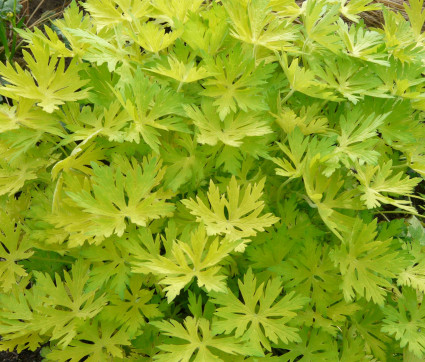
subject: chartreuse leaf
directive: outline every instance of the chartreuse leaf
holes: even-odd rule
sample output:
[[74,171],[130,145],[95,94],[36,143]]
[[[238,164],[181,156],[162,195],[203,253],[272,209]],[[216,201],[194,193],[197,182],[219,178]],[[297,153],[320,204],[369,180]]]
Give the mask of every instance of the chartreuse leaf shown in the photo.
[[148,77],[143,74],[142,70],[139,67],[131,80],[122,84],[122,90],[115,92],[117,98],[129,116],[130,125],[125,134],[124,140],[139,143],[142,138],[154,151],[159,152],[159,146],[161,143],[159,130],[182,130],[179,126],[180,120],[176,115],[183,115],[182,98],[170,89],[149,81]]
[[299,66],[299,58],[293,58],[290,65],[286,53],[281,54],[275,53],[289,83],[290,89],[289,93],[284,98],[283,102],[290,98],[294,92],[301,92],[311,97],[322,98],[332,100],[339,100],[339,98],[329,89],[325,83],[319,81],[319,80],[314,72],[308,68]]
[[423,31],[422,30],[425,23],[425,13],[423,5],[425,1],[421,0],[409,0],[408,4],[403,2],[404,7],[409,19],[413,31],[415,35],[419,41],[423,41],[424,39]]
[[262,113],[249,112],[249,113],[241,111],[236,114],[230,114],[223,121],[219,118],[216,107],[214,107],[212,101],[207,100],[202,103],[201,109],[195,106],[185,106],[186,113],[193,121],[200,133],[197,138],[199,143],[213,146],[220,142],[233,147],[237,147],[242,144],[242,140],[246,137],[261,136],[272,133],[269,123]]
[[304,328],[300,333],[300,337],[301,341],[294,342],[287,344],[283,344],[279,345],[285,350],[283,357],[285,361],[293,362],[298,360],[301,358],[312,361],[327,361],[329,362],[338,360],[338,350],[335,343],[332,339],[329,334],[323,333],[317,329],[312,329]]
[[271,64],[256,66],[255,60],[242,50],[242,46],[237,46],[226,53],[213,59],[207,58],[207,69],[215,76],[208,79],[203,84],[205,88],[200,94],[210,97],[215,98],[214,105],[218,107],[220,119],[224,120],[229,113],[237,111],[237,107],[246,112],[250,110],[256,111],[267,110],[264,97],[261,93],[262,87],[271,76],[276,64]]
[[151,323],[161,330],[165,335],[171,337],[164,341],[168,343],[161,344],[158,348],[165,352],[156,356],[153,360],[162,362],[169,361],[176,361],[187,362],[192,361],[196,362],[225,361],[216,355],[216,350],[222,351],[229,355],[239,354],[244,355],[250,350],[234,337],[230,336],[226,337],[218,337],[217,333],[211,331],[209,321],[203,318],[197,319],[190,317],[186,317],[183,324],[174,320],[166,321],[155,321]]
[[324,172],[325,168],[319,159],[320,154],[316,154],[311,160],[305,169],[303,177],[305,187],[308,197],[306,200],[310,206],[317,208],[320,216],[331,231],[341,239],[341,232],[351,232],[354,222],[354,218],[339,211],[337,209],[357,210],[361,209],[361,204],[358,199],[356,190],[352,189],[346,190],[342,189],[344,181],[340,172],[334,172],[331,177],[325,176]]
[[379,32],[367,30],[362,24],[350,26],[340,19],[338,22],[339,28],[338,32],[346,48],[344,52],[349,56],[385,66],[389,66],[390,64],[387,59],[389,55],[381,50],[383,37]]
[[135,21],[133,25],[134,30],[129,34],[135,42],[145,50],[153,53],[157,53],[173,44],[177,38],[181,35],[181,31],[175,31],[166,33],[164,26],[155,22],[151,21],[147,22]]
[[[140,164],[136,159],[129,160],[121,156],[115,156],[114,161],[115,167],[102,166],[92,163],[93,175],[91,182],[91,191],[73,189],[67,192],[68,196],[80,210],[94,219],[95,224],[90,233],[108,236],[115,233],[120,237],[126,229],[126,218],[137,225],[145,226],[149,220],[156,219],[173,214],[174,205],[165,201],[171,196],[158,187],[164,174],[161,164],[155,156],[145,157]],[[71,225],[72,220],[68,220]]]
[[192,199],[186,199],[181,201],[190,211],[192,215],[196,216],[197,221],[205,224],[208,235],[221,235],[232,241],[253,236],[259,231],[276,223],[279,219],[270,213],[259,216],[264,207],[264,202],[259,200],[261,196],[264,187],[265,179],[263,179],[257,184],[249,184],[241,189],[237,182],[235,177],[232,177],[227,188],[227,197],[219,192],[219,188],[210,180],[209,190],[207,195],[209,201],[206,205],[198,195],[196,201]]
[[338,13],[340,9],[340,5],[336,3],[332,4],[324,0],[308,0],[303,3],[301,16],[304,27],[301,29],[305,36],[304,47],[305,48],[311,47],[313,51],[316,46],[315,42],[319,48],[324,48],[336,53],[340,48],[339,39],[336,35],[335,32],[337,28],[336,22],[338,18]]
[[[409,253],[414,259],[409,261],[411,262],[399,273],[396,284],[413,288],[425,293],[425,259],[423,241],[424,237],[423,236],[423,227],[419,224],[420,230],[418,234],[422,236],[421,240],[418,235],[412,236],[414,240],[410,243],[406,243],[406,248]],[[412,230],[410,233],[413,234]]]
[[54,349],[46,354],[47,359],[52,361],[67,362],[65,361],[75,362],[83,360],[88,361],[102,361],[110,359],[114,357],[122,359],[125,355],[122,346],[131,345],[128,337],[123,330],[116,330],[116,325],[110,322],[104,321],[99,322],[98,318],[91,321],[89,319],[81,328],[77,336],[69,345],[62,349]]
[[39,327],[35,321],[36,309],[41,305],[43,294],[40,290],[35,288],[25,289],[29,281],[30,275],[21,279],[19,283],[14,284],[9,292],[0,294],[0,332],[2,336],[0,343],[0,350],[17,350],[18,353],[27,348],[34,352],[47,339],[39,334]]
[[188,20],[183,24],[180,23],[176,24],[179,30],[183,30],[182,39],[194,50],[202,50],[208,54],[213,55],[219,51],[224,41],[228,34],[228,30],[229,26],[227,20],[226,12],[223,6],[219,6],[217,2],[213,2],[210,7],[199,16],[196,14],[189,14]]
[[77,64],[77,60],[73,59],[65,71],[65,61],[62,57],[59,61],[57,56],[50,56],[50,52],[49,48],[36,40],[30,47],[31,53],[23,51],[25,61],[28,64],[29,70],[25,70],[17,63],[14,67],[9,63],[6,65],[0,63],[0,74],[9,84],[0,88],[0,94],[15,99],[21,97],[33,100],[46,112],[50,113],[52,112],[67,101],[75,101],[87,98],[88,94],[88,89],[79,90],[89,81],[81,80],[78,73],[82,68],[82,64]]
[[282,286],[281,281],[277,278],[270,279],[266,284],[262,283],[257,287],[257,280],[250,269],[244,276],[243,282],[239,279],[238,284],[243,302],[229,290],[225,293],[209,293],[214,298],[210,301],[221,306],[215,312],[219,320],[213,324],[213,331],[220,333],[230,334],[234,331],[236,337],[240,337],[247,342],[260,354],[262,350],[262,346],[268,351],[272,350],[270,342],[275,343],[281,341],[284,343],[301,341],[297,329],[287,324],[297,316],[296,311],[301,309],[307,302],[308,298],[296,295],[293,291],[281,298],[279,297],[282,291]]
[[382,5],[371,2],[373,0],[354,0],[350,1],[346,0],[341,0],[341,7],[340,11],[343,16],[353,22],[358,22],[360,19],[360,13],[365,12],[376,10],[380,10]]
[[409,196],[413,194],[414,187],[422,180],[419,178],[414,178],[404,177],[402,172],[395,174],[392,169],[392,161],[387,162],[377,166],[367,165],[358,168],[356,176],[360,183],[358,188],[362,193],[361,199],[368,208],[373,208],[383,204],[390,204],[407,211],[415,213],[416,211],[409,200],[401,200],[392,198],[386,195],[396,195]]
[[161,277],[160,284],[164,284],[168,286],[163,290],[166,292],[168,301],[171,302],[180,292],[184,287],[192,282],[193,278],[197,278],[197,283],[199,287],[204,287],[208,291],[226,291],[225,282],[226,276],[221,273],[220,263],[240,244],[237,242],[219,241],[219,237],[212,240],[206,235],[204,226],[200,226],[192,233],[188,242],[178,241],[173,241],[170,257],[157,255],[155,256],[134,255],[142,261],[134,261],[132,270],[135,272],[150,272]]
[[404,348],[405,347],[418,358],[422,357],[425,350],[425,307],[423,303],[418,300],[417,292],[413,289],[405,286],[401,295],[397,302],[397,306],[387,305],[382,309],[386,317],[383,321],[382,331],[394,337],[400,343],[400,347]]
[[98,29],[102,29],[104,27],[112,28],[118,24],[127,22],[131,22],[136,19],[148,19],[151,11],[150,4],[148,0],[89,0],[82,4],[85,10],[87,10],[93,18]]
[[85,321],[92,319],[99,313],[107,302],[106,295],[96,295],[96,291],[86,292],[85,287],[88,280],[88,273],[89,269],[87,264],[78,260],[72,267],[71,275],[65,270],[63,281],[57,274],[54,281],[47,274],[43,274],[39,272],[34,272],[37,282],[36,288],[41,295],[41,303],[37,308],[37,313],[34,317],[34,322],[37,326],[41,334],[50,333],[52,339],[57,341],[58,346],[64,347],[70,344],[75,337]]
[[228,13],[231,20],[232,28],[231,35],[237,39],[247,43],[251,44],[255,47],[260,46],[273,50],[290,49],[293,41],[298,37],[293,24],[279,19],[272,11],[269,0],[254,0],[250,1],[238,0],[229,0],[224,3],[224,7]]
[[341,245],[331,252],[331,257],[336,265],[340,268],[342,279],[341,288],[347,301],[353,300],[357,294],[380,305],[384,304],[386,292],[385,288],[391,288],[391,284],[387,279],[394,278],[402,269],[406,265],[406,261],[401,254],[395,251],[391,250],[391,239],[382,241],[376,239],[376,221],[369,224],[363,223],[360,219],[356,219],[351,232],[344,235]]
[[143,286],[144,278],[139,275],[133,275],[130,280],[127,287],[124,292],[122,298],[118,295],[113,295],[110,299],[109,305],[104,308],[102,312],[101,317],[112,322],[118,322],[122,325],[121,329],[126,332],[126,334],[132,338],[144,332],[144,328],[146,325],[147,319],[150,320],[163,316],[156,303],[150,303],[154,293],[154,291]]
[[186,22],[188,18],[190,13],[198,13],[203,3],[203,0],[150,0],[151,4],[154,10],[151,15],[153,17],[161,21],[165,21],[171,25],[175,25],[174,24],[175,19],[182,23]]
[[0,211],[0,286],[3,293],[10,291],[13,285],[21,278],[27,275],[27,274],[24,268],[16,263],[22,260],[30,258],[34,252],[30,250],[32,246],[29,239],[22,230],[22,226],[18,223],[15,227],[15,221],[7,214],[3,211]]

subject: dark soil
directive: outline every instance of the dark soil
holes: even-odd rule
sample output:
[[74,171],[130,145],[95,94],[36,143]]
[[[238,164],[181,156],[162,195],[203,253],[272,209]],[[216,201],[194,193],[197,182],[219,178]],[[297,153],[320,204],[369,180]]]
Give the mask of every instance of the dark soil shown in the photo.
[[39,349],[33,352],[28,350],[25,350],[20,353],[19,354],[15,352],[8,352],[0,351],[0,362],[38,362],[42,361],[42,358],[39,353]]
[[56,18],[58,14],[62,14],[62,12],[69,4],[72,0],[25,0],[27,1],[22,1],[23,5],[23,10],[26,17],[29,20],[27,24],[28,26],[32,24],[39,23],[41,19]]

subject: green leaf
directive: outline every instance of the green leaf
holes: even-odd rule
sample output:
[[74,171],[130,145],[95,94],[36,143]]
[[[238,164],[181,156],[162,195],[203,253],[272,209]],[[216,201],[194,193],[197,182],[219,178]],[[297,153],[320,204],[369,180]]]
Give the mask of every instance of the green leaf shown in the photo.
[[167,285],[165,290],[169,304],[178,295],[183,288],[192,282],[193,278],[197,278],[197,283],[199,287],[204,287],[208,291],[226,291],[225,282],[226,277],[221,271],[220,263],[240,244],[236,242],[221,241],[217,238],[211,240],[207,237],[204,226],[200,226],[191,234],[189,242],[179,241],[174,241],[172,245],[171,257],[156,255],[136,255],[136,258],[143,260],[134,262],[132,270],[135,272],[150,272],[163,278],[158,283]]
[[80,79],[78,72],[82,69],[81,64],[77,64],[76,59],[73,59],[65,71],[65,61],[62,57],[59,61],[57,56],[50,57],[50,51],[48,47],[37,41],[30,48],[32,55],[24,50],[23,52],[25,60],[30,70],[23,70],[20,65],[16,63],[14,67],[9,63],[6,65],[0,63],[0,74],[9,84],[0,88],[0,93],[13,99],[18,99],[21,97],[34,100],[46,112],[51,113],[67,101],[77,101],[88,97],[88,89],[80,90],[88,81]]
[[214,298],[210,301],[221,306],[215,312],[219,320],[213,324],[213,331],[220,333],[230,334],[234,331],[236,337],[240,337],[249,343],[259,354],[262,350],[261,345],[270,352],[271,348],[271,343],[277,343],[281,341],[284,343],[302,341],[297,333],[298,329],[288,325],[297,315],[296,311],[302,308],[309,299],[296,295],[293,291],[283,297],[278,298],[282,291],[282,284],[278,278],[274,278],[268,281],[267,284],[261,283],[257,288],[257,281],[250,268],[244,277],[244,281],[238,280],[239,288],[243,302],[229,290],[225,293],[209,293]]
[[[192,215],[196,216],[198,222],[204,222],[208,235],[221,235],[225,236],[232,241],[256,235],[257,231],[261,231],[277,222],[279,219],[270,213],[259,216],[264,207],[264,202],[259,200],[261,196],[265,181],[263,178],[258,184],[249,184],[241,189],[237,182],[235,177],[232,177],[227,188],[227,198],[219,192],[219,188],[210,179],[210,184],[208,194],[208,199],[209,203],[205,204],[203,200],[197,196],[196,201],[192,199],[181,200],[182,202],[190,211]],[[227,210],[227,217],[225,211],[225,210]]]
[[166,321],[155,321],[151,323],[161,330],[165,335],[171,337],[166,341],[169,343],[158,346],[164,353],[157,355],[153,360],[163,362],[172,360],[175,361],[187,362],[192,361],[197,362],[224,361],[216,356],[216,350],[222,351],[232,355],[238,354],[245,355],[247,348],[242,345],[238,340],[233,337],[217,337],[217,334],[210,330],[210,323],[204,318],[197,319],[190,317],[186,317],[183,325],[174,320]]

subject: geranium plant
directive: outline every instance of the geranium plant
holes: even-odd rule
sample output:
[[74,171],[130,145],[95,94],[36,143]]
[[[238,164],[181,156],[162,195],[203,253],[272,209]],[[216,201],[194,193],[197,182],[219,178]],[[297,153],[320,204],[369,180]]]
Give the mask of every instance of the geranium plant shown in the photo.
[[[293,0],[89,0],[71,4],[53,27],[18,32],[27,44],[23,62],[0,64],[4,102],[0,107],[0,346],[1,350],[39,349],[46,361],[345,361],[417,361],[425,359],[425,265],[422,191],[425,172],[425,45],[423,0],[411,0],[405,7],[408,18],[367,0],[308,0],[299,5]],[[361,19],[362,12],[382,9],[384,17],[382,28],[368,28]]]

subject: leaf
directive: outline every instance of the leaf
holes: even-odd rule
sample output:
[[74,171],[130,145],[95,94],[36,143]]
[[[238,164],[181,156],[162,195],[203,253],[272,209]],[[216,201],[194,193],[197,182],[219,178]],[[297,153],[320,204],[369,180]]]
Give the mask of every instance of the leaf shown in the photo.
[[166,32],[163,26],[152,21],[145,22],[135,21],[134,23],[135,31],[130,33],[130,35],[135,42],[145,50],[156,54],[160,51],[167,48],[172,45],[179,36],[181,36],[181,31]]
[[157,19],[161,22],[166,22],[172,26],[174,26],[174,21],[175,19],[182,23],[183,23],[187,20],[190,13],[199,13],[201,6],[202,8],[203,0],[151,0],[150,2],[155,11],[150,15]]
[[179,123],[179,119],[174,117],[177,115],[183,115],[182,100],[175,92],[168,88],[162,87],[157,83],[151,83],[147,77],[143,73],[139,67],[131,81],[123,83],[123,88],[120,92],[116,91],[114,93],[129,116],[131,122],[124,139],[130,142],[134,141],[139,144],[141,137],[155,152],[159,153],[159,146],[161,143],[159,138],[160,134],[157,130],[168,130],[173,129],[173,123]]
[[392,167],[392,161],[387,162],[376,166],[371,165],[367,165],[358,168],[356,176],[360,183],[359,189],[363,194],[360,198],[368,208],[372,208],[380,206],[383,203],[393,205],[401,209],[411,212],[416,213],[416,211],[409,200],[398,200],[385,195],[387,194],[409,196],[413,194],[414,188],[421,180],[420,178],[415,178],[403,177],[403,172],[401,172],[394,174]]
[[157,187],[161,181],[165,171],[161,169],[161,164],[156,157],[144,158],[141,164],[134,159],[130,161],[126,158],[117,155],[114,159],[115,167],[102,166],[92,163],[93,174],[90,191],[82,190],[74,190],[66,192],[76,206],[94,219],[96,227],[87,233],[101,234],[107,237],[115,233],[120,237],[126,229],[126,218],[137,225],[145,226],[149,220],[158,219],[164,216],[171,215],[174,210],[174,205],[165,200],[170,197]]
[[202,104],[200,110],[197,106],[184,106],[186,113],[193,121],[199,131],[197,138],[198,142],[202,144],[207,144],[213,146],[220,142],[233,147],[237,147],[241,145],[242,141],[245,137],[262,136],[266,134],[272,133],[269,123],[262,114],[252,112],[248,113],[240,111],[236,114],[229,115],[223,120],[220,119],[212,101],[205,100]]
[[311,361],[329,361],[329,362],[338,360],[338,351],[335,343],[328,334],[320,332],[320,330],[314,329],[303,328],[300,334],[302,339],[299,344],[293,342],[289,344],[283,345],[286,351],[283,355],[284,360],[290,362],[297,361],[300,357],[309,356]]
[[88,11],[93,19],[99,30],[105,27],[111,28],[121,23],[131,22],[135,19],[148,19],[151,11],[150,6],[150,2],[146,0],[88,0],[82,5],[86,11]]
[[121,346],[131,345],[128,337],[124,331],[120,330],[116,331],[116,327],[112,322],[103,321],[99,322],[96,318],[95,320],[86,322],[82,327],[75,339],[67,346],[63,349],[55,348],[46,354],[46,358],[60,362],[77,362],[83,359],[87,361],[99,361],[111,359],[112,357],[121,358],[125,357],[125,352]]
[[360,219],[356,219],[355,223],[351,232],[344,235],[341,245],[335,249],[330,255],[335,264],[340,268],[342,279],[341,288],[347,301],[353,300],[356,294],[374,302],[380,305],[384,304],[387,289],[391,288],[391,283],[387,280],[394,277],[401,271],[406,262],[398,252],[391,250],[391,239],[383,241],[376,239],[376,221],[369,224],[363,223]]
[[280,299],[279,296],[282,291],[282,284],[278,278],[274,278],[268,281],[265,286],[263,282],[257,287],[257,281],[250,268],[244,277],[244,281],[238,280],[239,288],[243,301],[239,300],[229,289],[226,293],[209,293],[213,297],[211,302],[222,306],[216,309],[215,315],[220,319],[213,326],[213,330],[217,333],[222,333],[229,334],[235,331],[235,337],[240,337],[257,351],[262,352],[261,344],[266,350],[271,351],[271,342],[277,344],[280,340],[284,343],[293,342],[299,342],[300,338],[298,334],[298,329],[288,325],[290,321],[296,317],[296,311],[302,308],[308,299],[304,297],[298,296],[291,292]]
[[343,16],[349,20],[356,23],[360,20],[361,16],[359,14],[363,12],[367,12],[376,10],[380,10],[381,8],[380,4],[373,3],[373,0],[341,0],[341,7],[340,11]]
[[50,333],[52,340],[57,340],[58,347],[67,347],[76,336],[78,331],[82,326],[86,320],[90,320],[99,313],[107,302],[106,295],[95,296],[96,291],[86,292],[85,287],[88,280],[88,265],[80,261],[73,264],[71,276],[66,270],[62,281],[57,273],[54,282],[48,274],[44,274],[35,271],[34,274],[36,278],[36,289],[40,290],[42,297],[42,304],[38,307],[34,322],[42,334]]
[[275,66],[274,64],[261,64],[256,67],[255,60],[242,51],[241,47],[237,46],[225,55],[218,56],[215,60],[207,59],[207,69],[215,76],[207,80],[202,85],[206,88],[199,94],[210,97],[215,98],[214,105],[218,107],[220,119],[224,120],[229,113],[237,111],[237,107],[246,112],[250,110],[256,111],[267,110],[267,106],[261,93],[262,87],[271,76]]
[[218,237],[211,241],[208,237],[203,226],[199,226],[196,231],[191,234],[189,242],[179,241],[174,241],[172,245],[171,257],[155,255],[140,255],[135,257],[143,260],[133,263],[133,272],[151,272],[162,277],[159,283],[167,285],[165,290],[169,304],[178,295],[183,288],[192,282],[193,278],[197,278],[197,283],[199,287],[205,287],[206,290],[225,291],[225,282],[226,276],[220,272],[220,264],[239,244],[225,241],[220,242]]
[[337,29],[336,22],[338,18],[338,13],[341,5],[337,4],[330,5],[326,0],[308,0],[303,3],[301,16],[304,27],[302,30],[305,34],[306,42],[312,41],[317,43],[322,47],[329,50],[334,53],[337,53],[340,48],[339,40],[335,33]]
[[[209,205],[204,202],[199,196],[195,200],[191,199],[182,200],[182,202],[190,211],[192,215],[196,216],[196,220],[205,224],[208,235],[224,235],[231,241],[249,237],[256,235],[257,231],[261,231],[277,222],[279,219],[270,213],[259,216],[264,207],[264,202],[258,200],[261,196],[265,181],[263,178],[258,184],[249,184],[241,190],[237,182],[235,177],[232,177],[227,188],[227,198],[219,193],[219,189],[211,179],[208,194]],[[227,210],[227,217],[225,211],[225,210]]]
[[416,292],[413,288],[404,287],[402,295],[397,302],[397,308],[387,304],[383,310],[385,317],[383,324],[382,331],[390,335],[394,335],[395,339],[400,342],[400,347],[404,348],[405,347],[419,359],[424,357],[425,353],[425,308],[424,304],[418,301]]
[[344,43],[345,47],[344,53],[351,57],[352,57],[385,66],[391,66],[387,59],[388,55],[384,51],[380,51],[382,47],[383,36],[379,32],[367,30],[362,24],[349,26],[343,21],[340,18],[338,22],[339,27],[338,32],[341,37],[341,39]]
[[261,46],[271,50],[291,49],[293,40],[294,41],[298,38],[293,24],[283,21],[275,16],[270,5],[269,0],[254,0],[250,1],[230,0],[224,3],[225,8],[230,17],[233,28],[231,34],[233,37],[247,43],[255,45],[253,47]]
[[185,63],[179,59],[175,54],[169,54],[167,58],[168,62],[167,66],[160,64],[153,68],[143,68],[145,69],[158,74],[175,79],[177,81],[180,83],[178,88],[178,92],[183,83],[190,83],[198,81],[212,76],[213,74],[208,71],[204,66],[195,66],[195,60],[191,60],[189,63]]
[[224,361],[216,356],[216,350],[222,351],[231,355],[240,354],[245,355],[247,349],[234,337],[217,337],[217,334],[210,330],[210,323],[204,318],[197,319],[190,317],[186,317],[183,325],[174,320],[166,321],[155,321],[151,323],[161,330],[165,335],[170,337],[167,342],[159,346],[160,350],[165,352],[157,355],[153,360],[163,362],[172,360],[175,361],[187,362],[192,361],[197,362]]
[[[101,315],[105,320],[117,322],[123,326],[119,329],[124,332],[128,337],[132,338],[144,332],[144,327],[146,326],[147,320],[151,320],[163,316],[163,315],[158,308],[158,304],[151,303],[155,291],[143,287],[144,278],[138,275],[133,275],[124,291],[122,296],[114,295],[111,296],[109,305],[104,308]],[[116,326],[115,322],[113,325]]]
[[0,211],[0,283],[2,291],[5,293],[9,292],[14,284],[20,279],[28,274],[22,266],[16,263],[22,260],[31,258],[30,257],[35,253],[31,250],[32,244],[27,236],[22,232],[22,227],[19,223],[15,225],[15,221],[7,214],[3,211]]
[[305,67],[299,67],[299,58],[294,58],[289,66],[286,52],[281,55],[275,53],[282,68],[288,80],[290,87],[290,91],[285,98],[284,101],[288,99],[295,91],[303,93],[311,97],[320,98],[336,101],[340,99],[327,87],[325,83],[319,81],[314,71]]
[[88,97],[88,89],[78,90],[88,83],[88,81],[80,79],[78,72],[83,68],[73,59],[65,71],[65,62],[63,58],[58,60],[57,56],[50,57],[50,52],[49,48],[39,42],[35,42],[30,48],[32,55],[24,50],[23,53],[24,59],[30,70],[23,70],[20,65],[16,63],[14,67],[9,63],[6,65],[0,63],[0,74],[9,84],[0,88],[0,93],[13,99],[19,99],[19,97],[35,100],[40,107],[46,112],[51,113],[67,101],[77,101]]

